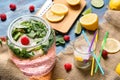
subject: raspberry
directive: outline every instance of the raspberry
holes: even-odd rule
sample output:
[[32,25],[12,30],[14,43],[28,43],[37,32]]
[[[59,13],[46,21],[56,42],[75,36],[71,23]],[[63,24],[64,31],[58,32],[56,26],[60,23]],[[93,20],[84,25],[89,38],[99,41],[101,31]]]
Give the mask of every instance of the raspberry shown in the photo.
[[4,21],[7,19],[6,13],[5,15],[4,13],[0,15],[1,20]]
[[16,10],[16,4],[11,3],[9,6],[12,11]]
[[102,56],[105,60],[108,56],[108,52],[105,50],[103,50],[102,52]]
[[25,36],[21,38],[21,41],[22,45],[28,45],[30,41],[28,37]]
[[64,39],[65,41],[69,41],[70,40],[70,36],[68,35],[64,35]]
[[0,39],[4,42],[6,42],[7,38],[6,40],[6,37],[2,36],[4,37],[0,37]]
[[67,72],[68,72],[72,69],[72,65],[70,63],[66,63],[65,65],[64,63],[64,67]]
[[29,10],[30,12],[34,12],[35,8],[34,5],[30,5],[32,6],[29,6]]

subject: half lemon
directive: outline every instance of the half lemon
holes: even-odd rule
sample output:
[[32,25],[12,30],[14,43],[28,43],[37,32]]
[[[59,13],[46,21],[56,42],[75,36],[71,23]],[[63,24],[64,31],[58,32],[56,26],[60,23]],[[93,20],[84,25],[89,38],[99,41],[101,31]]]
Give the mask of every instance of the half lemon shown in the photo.
[[80,18],[80,22],[82,26],[83,27],[88,30],[95,31],[98,27],[98,18],[97,14],[93,13],[88,13],[90,14],[87,14],[83,16]]
[[107,38],[105,46],[104,45],[104,50],[105,50],[110,53],[115,53],[119,51],[120,49],[120,42],[117,40],[113,38]]

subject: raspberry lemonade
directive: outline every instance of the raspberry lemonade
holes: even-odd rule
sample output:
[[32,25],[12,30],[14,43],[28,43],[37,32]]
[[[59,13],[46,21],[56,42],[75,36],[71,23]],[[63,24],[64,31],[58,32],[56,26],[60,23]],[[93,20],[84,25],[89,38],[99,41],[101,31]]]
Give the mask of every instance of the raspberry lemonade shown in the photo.
[[18,18],[11,23],[8,30],[8,44],[10,51],[9,49],[10,54],[10,58],[21,71],[27,76],[42,76],[47,74],[53,69],[55,62],[56,51],[55,42],[55,36],[54,32],[51,28],[42,18],[34,16],[22,16]]

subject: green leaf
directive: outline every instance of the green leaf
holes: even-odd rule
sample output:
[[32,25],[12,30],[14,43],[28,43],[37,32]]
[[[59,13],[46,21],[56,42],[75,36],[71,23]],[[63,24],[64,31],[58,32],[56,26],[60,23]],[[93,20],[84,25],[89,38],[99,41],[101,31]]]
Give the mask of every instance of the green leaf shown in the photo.
[[28,34],[26,35],[31,38],[35,38],[36,34],[33,30]]
[[58,35],[57,37],[56,35],[56,44],[57,46],[65,44],[65,42],[62,36]]
[[16,42],[22,34],[23,33],[18,32],[15,36],[14,34],[14,37],[13,37]]
[[31,27],[32,25],[30,21],[24,21],[20,24],[26,27],[27,29],[27,27]]
[[0,44],[2,47],[2,40],[0,38]]

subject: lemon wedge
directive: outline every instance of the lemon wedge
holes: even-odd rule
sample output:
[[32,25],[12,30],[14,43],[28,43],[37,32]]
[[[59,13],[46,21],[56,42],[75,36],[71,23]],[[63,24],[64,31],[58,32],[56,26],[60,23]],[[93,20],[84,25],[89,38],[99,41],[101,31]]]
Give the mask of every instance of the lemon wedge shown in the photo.
[[59,15],[63,15],[64,13],[64,15],[68,13],[68,7],[66,5],[58,3],[54,4],[51,8],[51,11],[55,14]]
[[72,5],[73,6],[80,4],[80,0],[66,0],[68,4]]
[[92,8],[89,8],[85,10],[82,14],[83,16],[87,14],[92,13]]
[[97,29],[98,27],[98,18],[97,14],[93,13],[88,13],[90,14],[87,14],[81,17],[80,20],[81,25],[86,29],[89,30],[93,31]]
[[120,62],[116,67],[115,72],[116,70],[116,74],[117,72],[120,76]]
[[46,13],[46,17],[48,21],[53,22],[57,22],[61,21],[64,17],[64,15],[58,15],[51,12],[53,11],[50,10]]
[[110,53],[115,53],[119,51],[120,49],[120,42],[117,40],[113,38],[107,38],[105,46],[104,45],[104,50],[105,50]]
[[74,33],[76,34],[80,34],[82,29],[81,25],[79,21],[77,21],[77,23],[75,27]]
[[75,60],[79,61],[83,61],[83,58],[79,57],[75,57]]

